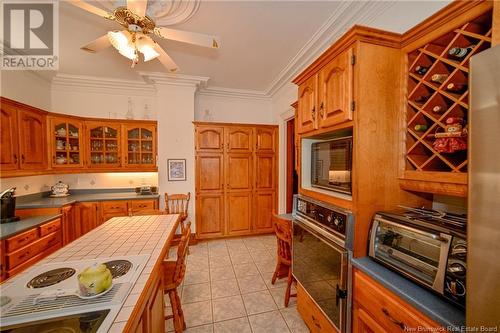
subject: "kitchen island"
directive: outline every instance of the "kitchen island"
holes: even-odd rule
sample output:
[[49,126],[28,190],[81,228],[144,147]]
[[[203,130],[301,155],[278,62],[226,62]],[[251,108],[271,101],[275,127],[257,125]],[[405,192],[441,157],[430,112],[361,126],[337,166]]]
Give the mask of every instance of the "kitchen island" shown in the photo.
[[30,278],[34,271],[42,265],[70,261],[143,255],[147,257],[144,266],[123,301],[119,306],[119,310],[107,332],[164,332],[164,311],[161,266],[163,260],[167,256],[171,241],[179,222],[179,215],[171,215],[156,215],[113,218],[44,259],[20,274],[6,281],[1,285],[0,290]]

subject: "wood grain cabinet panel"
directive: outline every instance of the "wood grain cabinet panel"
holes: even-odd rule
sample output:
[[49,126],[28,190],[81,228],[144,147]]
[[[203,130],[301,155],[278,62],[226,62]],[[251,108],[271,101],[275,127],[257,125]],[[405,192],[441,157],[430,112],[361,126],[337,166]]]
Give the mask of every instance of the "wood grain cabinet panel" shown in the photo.
[[317,114],[318,112],[316,104],[317,94],[317,75],[314,75],[305,82],[299,86],[298,97],[298,134],[306,133],[312,131],[317,128]]
[[255,217],[254,221],[253,230],[260,232],[269,231],[269,232],[273,231],[273,226],[272,219],[275,208],[276,195],[274,191],[272,192],[256,192],[254,196],[254,207]]
[[38,233],[36,228],[32,229],[14,236],[9,238],[5,241],[6,247],[6,252],[12,252],[29,244],[38,238]]
[[207,238],[221,236],[224,234],[224,194],[198,194],[196,202],[196,230],[198,238]]
[[375,319],[370,316],[367,312],[355,304],[353,307],[353,333],[386,333],[387,331],[381,326],[377,323]]
[[226,174],[225,179],[227,183],[227,190],[231,191],[236,190],[251,190],[252,186],[252,181],[253,177],[252,170],[252,155],[248,154],[232,154],[227,156],[226,166]]
[[87,233],[97,227],[101,223],[101,219],[99,207],[99,202],[80,202],[75,204],[76,213],[75,224],[78,224],[76,231],[76,238],[77,238]]
[[27,109],[19,109],[18,112],[19,148],[20,168],[28,170],[43,170],[47,168],[47,150],[46,127],[46,115],[35,110]]
[[230,127],[226,129],[226,150],[231,153],[238,152],[244,152],[248,153],[252,152],[253,148],[253,129],[246,127],[236,127],[234,128]]
[[255,186],[256,190],[270,190],[274,189],[275,185],[276,170],[275,159],[275,155],[256,155],[255,160],[255,173],[256,171],[255,179],[256,183]]
[[217,152],[222,152],[224,148],[224,127],[204,126],[197,126],[196,131],[195,129],[196,134],[195,143],[196,150],[200,151]]
[[76,239],[79,232],[76,230],[77,226],[75,222],[75,209],[73,205],[68,205],[61,208],[61,212],[62,216],[61,219],[62,237],[62,241],[63,245],[68,244]]
[[15,170],[19,168],[18,136],[17,115],[16,109],[8,104],[2,102],[0,105],[0,140],[1,144],[0,155],[0,170],[4,171],[7,170]]
[[227,222],[228,229],[226,234],[233,235],[242,234],[246,234],[251,231],[252,223],[252,192],[245,192],[241,193],[231,193],[226,196]]
[[136,213],[136,212],[152,210],[157,208],[157,200],[132,200],[128,202],[129,209],[130,209],[132,213]]
[[224,187],[224,168],[223,166],[224,162],[222,154],[212,154],[210,155],[198,155],[196,158],[196,169],[197,191],[223,191]]
[[276,129],[274,128],[260,127],[262,128],[256,128],[256,153],[275,153],[276,145]]
[[329,127],[352,119],[352,112],[351,107],[353,90],[352,92],[353,85],[352,64],[351,60],[353,56],[353,49],[350,48],[339,55],[327,65],[319,72],[319,82],[318,86],[319,102],[319,127]]

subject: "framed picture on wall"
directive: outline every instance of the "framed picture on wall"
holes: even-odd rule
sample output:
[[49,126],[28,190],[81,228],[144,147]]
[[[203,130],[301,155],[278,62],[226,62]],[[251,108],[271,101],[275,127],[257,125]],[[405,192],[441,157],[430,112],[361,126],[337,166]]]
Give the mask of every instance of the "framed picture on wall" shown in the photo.
[[168,181],[186,181],[186,159],[167,159],[168,173]]

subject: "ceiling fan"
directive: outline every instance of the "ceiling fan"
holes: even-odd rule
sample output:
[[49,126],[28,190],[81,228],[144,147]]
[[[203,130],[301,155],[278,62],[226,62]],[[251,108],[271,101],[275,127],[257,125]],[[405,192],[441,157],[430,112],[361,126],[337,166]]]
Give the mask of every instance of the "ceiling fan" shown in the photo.
[[69,3],[80,8],[109,20],[117,22],[126,29],[121,30],[110,31],[105,35],[80,48],[93,54],[112,45],[121,55],[130,59],[133,67],[139,62],[139,55],[143,54],[144,62],[157,58],[168,71],[173,72],[177,71],[178,67],[172,59],[149,35],[151,34],[166,39],[213,48],[219,48],[219,42],[218,37],[210,35],[156,26],[155,21],[146,15],[147,4],[147,0],[127,0],[127,6],[117,8],[111,13],[90,4],[82,0],[70,0]]

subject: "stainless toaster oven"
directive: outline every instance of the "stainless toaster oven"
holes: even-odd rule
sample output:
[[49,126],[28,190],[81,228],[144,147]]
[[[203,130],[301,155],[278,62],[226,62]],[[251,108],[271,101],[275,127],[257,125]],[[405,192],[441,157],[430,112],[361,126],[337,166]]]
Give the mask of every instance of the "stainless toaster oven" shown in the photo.
[[465,232],[465,224],[466,220],[464,217],[436,212],[430,210],[414,209],[406,212],[380,212],[375,215],[370,232],[369,247],[369,256],[381,264],[403,275],[421,285],[432,290],[461,307],[465,307],[466,283],[466,262],[467,248]]

